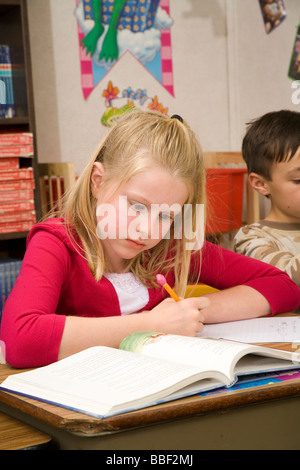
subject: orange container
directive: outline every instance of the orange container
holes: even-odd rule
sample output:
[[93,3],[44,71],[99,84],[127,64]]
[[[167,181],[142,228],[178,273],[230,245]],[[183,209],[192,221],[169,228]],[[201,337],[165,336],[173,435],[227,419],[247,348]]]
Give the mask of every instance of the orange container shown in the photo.
[[207,197],[206,216],[206,233],[228,232],[228,231],[240,228],[242,224],[243,198],[244,190],[244,176],[247,170],[242,168],[208,168],[206,171],[206,193]]

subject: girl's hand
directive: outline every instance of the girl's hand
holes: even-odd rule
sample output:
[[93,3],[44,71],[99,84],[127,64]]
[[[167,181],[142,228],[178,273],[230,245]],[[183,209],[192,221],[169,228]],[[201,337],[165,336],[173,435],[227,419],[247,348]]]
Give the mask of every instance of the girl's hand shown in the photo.
[[176,302],[170,298],[166,299],[149,312],[146,313],[151,316],[152,330],[172,334],[176,334],[188,336],[194,336],[203,329],[203,324],[205,320],[204,311],[202,310],[210,305],[209,299],[205,297],[191,297],[193,298],[184,299],[178,302]]

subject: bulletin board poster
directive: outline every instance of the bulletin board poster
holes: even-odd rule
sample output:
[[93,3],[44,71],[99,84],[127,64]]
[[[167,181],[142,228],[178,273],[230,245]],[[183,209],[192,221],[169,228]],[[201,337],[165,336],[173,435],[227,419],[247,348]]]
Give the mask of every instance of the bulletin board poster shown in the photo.
[[300,80],[300,25],[299,23],[297,30],[296,36],[292,53],[289,69],[288,75],[290,79],[296,80]]
[[173,21],[170,15],[169,0],[76,0],[75,16],[77,20],[80,57],[82,92],[86,100],[94,89],[122,56],[128,50],[170,94],[174,95],[171,36],[171,28]]

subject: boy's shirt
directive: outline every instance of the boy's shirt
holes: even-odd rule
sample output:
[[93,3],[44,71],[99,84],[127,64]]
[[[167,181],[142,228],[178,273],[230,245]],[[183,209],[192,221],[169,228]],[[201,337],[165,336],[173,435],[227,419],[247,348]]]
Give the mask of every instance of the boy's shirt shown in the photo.
[[300,286],[300,223],[285,223],[262,220],[258,222],[241,228],[236,235],[234,241],[234,251],[247,256],[261,260],[278,268],[284,271]]

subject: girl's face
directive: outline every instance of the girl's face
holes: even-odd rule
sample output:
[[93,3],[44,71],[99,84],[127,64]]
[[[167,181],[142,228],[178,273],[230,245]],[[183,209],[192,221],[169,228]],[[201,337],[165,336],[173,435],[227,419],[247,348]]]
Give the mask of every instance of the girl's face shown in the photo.
[[152,248],[158,244],[168,233],[176,214],[180,213],[184,204],[188,200],[189,192],[187,186],[181,179],[173,176],[168,172],[155,165],[136,174],[126,183],[119,188],[120,181],[106,185],[106,189],[100,188],[105,179],[104,168],[100,163],[96,163],[92,175],[92,191],[97,200],[97,233],[103,244],[104,250],[112,271],[121,273],[124,268],[123,261],[134,258],[138,253]]

